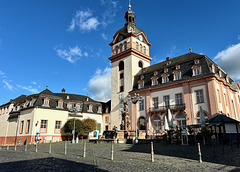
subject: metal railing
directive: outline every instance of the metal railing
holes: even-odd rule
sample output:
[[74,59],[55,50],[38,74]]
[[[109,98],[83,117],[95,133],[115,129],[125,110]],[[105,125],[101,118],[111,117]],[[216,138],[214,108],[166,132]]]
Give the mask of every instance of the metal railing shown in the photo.
[[167,111],[168,109],[173,110],[185,110],[186,107],[185,104],[180,104],[178,105],[171,105],[165,106],[151,107],[150,110],[151,112],[160,111]]

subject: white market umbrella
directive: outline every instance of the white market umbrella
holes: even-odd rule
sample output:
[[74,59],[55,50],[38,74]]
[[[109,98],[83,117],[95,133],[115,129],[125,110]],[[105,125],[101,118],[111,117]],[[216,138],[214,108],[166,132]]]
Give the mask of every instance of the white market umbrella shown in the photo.
[[168,110],[168,115],[169,127],[174,127],[173,124],[173,117],[171,112],[169,108]]
[[164,128],[165,130],[169,130],[168,120],[167,119],[166,115],[165,115]]
[[203,111],[201,105],[200,107],[200,113],[199,111],[200,119],[200,124],[203,125],[205,124],[205,115]]
[[149,116],[148,126],[148,130],[151,131],[152,130],[152,126],[150,117]]

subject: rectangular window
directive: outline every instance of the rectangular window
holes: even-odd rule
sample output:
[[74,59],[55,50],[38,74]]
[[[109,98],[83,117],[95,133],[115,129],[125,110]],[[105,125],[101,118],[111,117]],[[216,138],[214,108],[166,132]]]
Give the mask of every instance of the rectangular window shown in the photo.
[[140,112],[142,110],[144,110],[144,105],[143,100],[140,100],[139,103],[139,108]]
[[41,120],[41,125],[40,132],[46,133],[47,131],[47,120]]
[[220,91],[218,89],[217,91],[219,102],[220,104],[221,102]]
[[48,102],[50,102],[48,100],[44,100],[44,106],[48,106]]
[[60,103],[59,101],[58,106],[60,108],[64,107],[61,105],[63,105],[61,101]]
[[109,123],[109,117],[105,117],[105,123]]
[[24,121],[21,121],[20,128],[20,134],[22,134],[23,133]]
[[124,78],[124,73],[121,73],[120,75],[120,79]]
[[196,91],[197,104],[198,103],[203,103],[204,102],[203,97],[203,90],[200,90]]
[[182,95],[183,94],[176,94],[176,104],[178,105],[182,105],[183,104]]
[[236,113],[234,103],[233,99],[232,102],[232,112],[236,120]]
[[140,82],[139,85],[139,89],[143,88],[143,82]]
[[179,80],[180,79],[180,75],[181,74],[178,73],[174,74],[175,78],[175,80]]
[[163,83],[167,83],[168,82],[168,78],[167,77],[163,77]]
[[153,102],[154,108],[158,108],[158,98],[153,98]]
[[157,80],[155,79],[152,80],[152,85],[155,86],[153,85],[157,85]]
[[226,105],[227,107],[228,105],[228,103],[227,98],[225,93],[224,92],[224,97]]
[[194,76],[198,76],[200,73],[200,72],[199,68],[195,68],[197,69],[194,69]]
[[168,108],[169,108],[170,102],[169,103],[170,99],[169,96],[164,96],[165,107]]
[[124,86],[120,86],[120,92],[123,92],[124,90]]
[[60,133],[61,125],[61,121],[56,121],[55,124],[55,133]]
[[29,133],[30,127],[30,120],[27,120],[26,129],[26,133]]

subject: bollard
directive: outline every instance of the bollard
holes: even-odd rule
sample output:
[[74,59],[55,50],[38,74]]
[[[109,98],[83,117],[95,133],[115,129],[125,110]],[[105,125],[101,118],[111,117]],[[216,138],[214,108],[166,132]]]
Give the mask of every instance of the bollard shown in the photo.
[[36,148],[35,152],[38,152],[38,142],[36,142]]
[[114,148],[113,144],[114,146],[114,142],[112,140],[111,149],[111,159],[113,162],[113,158]]
[[64,153],[66,156],[67,152],[67,141],[65,139],[64,149]]
[[27,151],[28,139],[29,138],[26,138],[25,151],[26,153]]
[[51,141],[50,139],[49,148],[49,154],[51,154]]
[[87,157],[86,156],[86,140],[84,143],[83,154],[83,158]]
[[8,140],[7,149],[8,151],[9,149],[9,142]]
[[198,143],[198,147],[199,159],[199,163],[202,163],[201,151],[200,147],[200,143]]
[[154,153],[153,146],[153,142],[151,142],[151,162],[154,162]]
[[17,145],[15,141],[15,145],[14,149],[16,152],[17,148]]

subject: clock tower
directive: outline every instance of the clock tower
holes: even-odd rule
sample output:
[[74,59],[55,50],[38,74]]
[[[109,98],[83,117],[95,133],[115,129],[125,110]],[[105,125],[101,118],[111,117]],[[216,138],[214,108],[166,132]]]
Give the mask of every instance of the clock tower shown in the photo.
[[[152,59],[149,55],[149,46],[152,45],[148,42],[146,34],[141,29],[136,26],[135,21],[135,13],[131,10],[131,6],[129,3],[129,10],[125,14],[125,23],[124,27],[117,31],[113,37],[113,41],[109,44],[111,47],[111,56],[109,59],[111,62],[111,126],[111,130],[115,125],[119,130],[121,124],[122,116],[121,116],[123,108],[123,103],[127,101],[127,96],[130,91],[132,91],[134,82],[134,76],[143,68],[150,66],[150,62]],[[129,105],[129,112],[131,115],[131,109]]]

